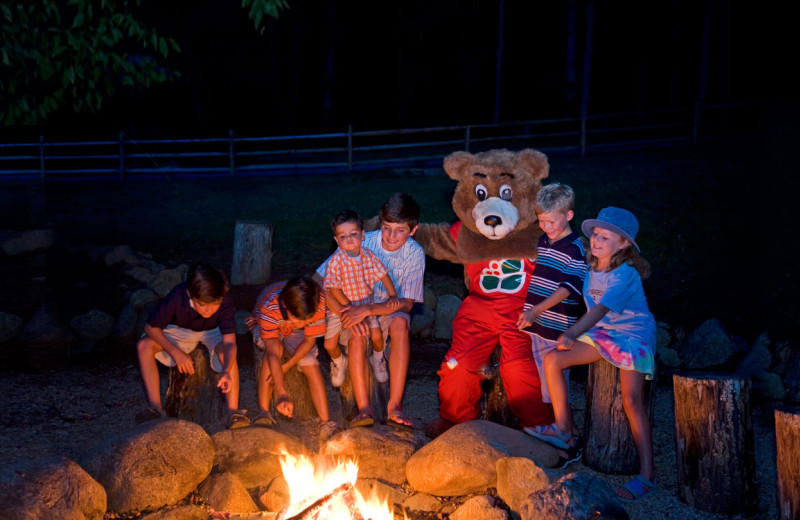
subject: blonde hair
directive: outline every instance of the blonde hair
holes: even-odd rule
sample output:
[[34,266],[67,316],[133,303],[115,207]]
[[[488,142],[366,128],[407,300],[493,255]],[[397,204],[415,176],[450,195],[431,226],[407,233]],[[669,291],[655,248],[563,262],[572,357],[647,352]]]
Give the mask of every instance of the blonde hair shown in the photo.
[[556,182],[543,186],[539,191],[535,205],[535,210],[536,214],[547,213],[555,211],[559,211],[565,213],[573,209],[574,205],[575,197],[574,191],[570,186]]
[[[628,243],[625,247],[616,252],[612,257],[606,272],[612,271],[625,263],[635,268],[638,272],[642,280],[646,279],[651,275],[650,263],[638,252],[632,246],[631,242],[626,240]],[[592,269],[596,269],[598,260],[587,247],[587,253],[586,262]]]

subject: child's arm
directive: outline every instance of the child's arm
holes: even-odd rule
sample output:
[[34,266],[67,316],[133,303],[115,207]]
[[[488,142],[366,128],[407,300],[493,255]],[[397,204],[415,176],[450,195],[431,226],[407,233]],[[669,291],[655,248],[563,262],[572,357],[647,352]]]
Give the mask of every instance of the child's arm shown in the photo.
[[306,336],[297,347],[293,355],[282,365],[283,371],[285,373],[294,366],[313,349],[316,343],[316,337]]
[[276,338],[265,339],[264,363],[268,364],[270,374],[259,382],[259,392],[263,385],[269,384],[270,376],[275,387],[275,392],[278,412],[288,417],[292,417],[293,413],[293,404],[287,391],[286,390],[283,376],[284,371],[280,361],[281,355],[281,349],[280,340]]
[[393,311],[397,309],[400,305],[400,301],[398,298],[396,289],[388,273],[382,277],[380,281],[381,281],[386,289],[389,296],[388,300],[385,302],[388,308]]
[[576,340],[579,336],[592,328],[608,313],[610,309],[604,305],[600,304],[596,304],[571,327],[559,336],[556,346],[557,350],[571,350],[574,346]]
[[527,311],[521,313],[517,321],[517,325],[520,330],[531,326],[542,313],[561,302],[569,296],[570,292],[564,286],[560,287],[544,300]]
[[328,287],[327,290],[333,299],[341,306],[345,306],[350,305],[351,302],[349,300],[342,289],[337,287]]
[[170,341],[163,332],[162,328],[153,327],[146,323],[144,330],[147,335],[160,346],[175,360],[179,373],[194,375],[194,365],[190,357]]
[[222,393],[228,393],[233,387],[233,381],[230,375],[230,370],[231,364],[235,361],[237,349],[236,344],[236,337],[235,333],[222,334],[222,345],[216,348],[220,351],[228,354],[220,357],[224,357],[222,369],[217,385],[220,389]]

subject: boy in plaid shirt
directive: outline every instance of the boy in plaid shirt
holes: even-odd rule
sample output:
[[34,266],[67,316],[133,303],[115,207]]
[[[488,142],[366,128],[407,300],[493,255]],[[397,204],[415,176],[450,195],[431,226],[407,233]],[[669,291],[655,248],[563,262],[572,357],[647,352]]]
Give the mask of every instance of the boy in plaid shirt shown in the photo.
[[[364,235],[363,218],[352,210],[345,210],[336,215],[330,224],[338,247],[328,263],[324,287],[341,306],[358,305],[372,302],[373,287],[376,282],[381,281],[389,294],[387,305],[394,310],[400,305],[396,290],[386,268],[373,252],[361,246]],[[332,312],[328,312],[326,318],[327,331],[324,346],[333,359],[340,358],[341,352],[338,346],[338,336],[341,329],[340,317]],[[379,323],[375,316],[369,316],[370,338],[375,350],[382,353],[384,342]]]

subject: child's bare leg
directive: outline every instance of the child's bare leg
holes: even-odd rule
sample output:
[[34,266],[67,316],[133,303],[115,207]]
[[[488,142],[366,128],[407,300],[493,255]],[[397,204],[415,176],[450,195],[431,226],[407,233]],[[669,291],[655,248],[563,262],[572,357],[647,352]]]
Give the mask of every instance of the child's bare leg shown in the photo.
[[238,410],[239,396],[240,386],[238,364],[236,358],[236,347],[230,344],[220,343],[214,348],[217,354],[223,367],[227,366],[229,376],[231,380],[231,389],[225,394],[227,405],[229,410]]
[[257,386],[258,404],[261,411],[269,412],[273,390],[273,385],[270,378],[271,372],[265,355],[264,354],[260,368]]
[[367,342],[367,337],[351,334],[348,346],[348,351],[350,358],[349,367],[354,396],[359,410],[359,414],[366,413],[372,413],[369,401],[368,389],[369,371],[366,354]]
[[372,349],[375,353],[383,351],[385,346],[383,336],[380,327],[370,327],[370,338],[372,345]]
[[409,326],[408,322],[404,318],[396,317],[389,323],[389,336],[391,339],[391,347],[389,355],[389,370],[391,375],[389,400],[387,404],[387,408],[389,413],[402,410],[402,402],[406,380],[410,357],[410,349]]
[[567,368],[578,365],[589,364],[601,358],[601,354],[592,346],[582,342],[575,342],[573,349],[564,351],[554,350],[545,355],[544,364],[546,379],[552,403],[557,426],[564,432],[574,432],[574,427],[568,393],[568,385],[563,371]]
[[318,364],[312,365],[302,365],[301,369],[308,382],[311,397],[319,418],[321,422],[326,422],[330,420],[329,415],[327,396],[325,389],[324,380]]
[[324,338],[324,342],[323,344],[325,349],[328,353],[330,355],[331,359],[335,361],[342,356],[342,352],[339,346],[338,342],[339,338],[338,333],[336,336]]
[[137,352],[143,384],[147,400],[150,406],[159,410],[163,410],[160,392],[160,381],[157,363],[155,358],[155,354],[163,350],[157,343],[148,337],[140,339],[137,344]]
[[632,435],[640,462],[640,474],[652,483],[655,478],[651,426],[643,399],[645,374],[631,370],[620,370],[620,377],[621,393],[623,401],[623,406],[631,428]]

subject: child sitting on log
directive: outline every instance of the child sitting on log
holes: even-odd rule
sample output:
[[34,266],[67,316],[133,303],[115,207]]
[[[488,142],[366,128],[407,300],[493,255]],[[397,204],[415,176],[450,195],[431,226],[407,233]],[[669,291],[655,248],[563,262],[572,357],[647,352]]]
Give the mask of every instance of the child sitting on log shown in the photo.
[[572,366],[587,364],[603,359],[620,368],[620,383],[623,402],[640,463],[639,475],[615,491],[622,500],[636,500],[656,491],[651,427],[643,400],[645,378],[652,378],[655,368],[656,327],[654,318],[649,310],[641,280],[649,274],[649,266],[639,254],[640,249],[635,240],[639,225],[635,216],[625,209],[608,207],[601,210],[597,218],[582,222],[582,230],[590,239],[589,269],[582,289],[588,312],[558,338],[556,348],[544,357],[545,372],[556,420],[555,424],[527,427],[524,432],[562,449],[573,448],[576,442],[564,370]]
[[[265,353],[258,377],[258,401],[260,410],[253,421],[256,426],[272,426],[276,421],[269,411],[273,390],[276,395],[276,407],[278,412],[292,418],[294,406],[284,383],[284,374],[295,366],[304,374],[308,382],[311,397],[320,421],[320,439],[326,439],[338,429],[338,425],[330,419],[324,382],[317,358],[316,339],[326,333],[325,316],[326,302],[324,293],[315,281],[305,277],[296,277],[284,282],[278,282],[265,288],[257,299],[253,314],[245,322],[252,332],[256,346]],[[281,363],[284,349],[291,355],[285,363]]]
[[167,366],[176,366],[179,373],[194,374],[194,364],[188,355],[201,343],[208,348],[212,370],[220,374],[217,386],[226,396],[228,410],[227,427],[232,428],[248,427],[249,421],[244,410],[238,409],[239,393],[239,378],[233,301],[229,294],[229,281],[222,271],[210,264],[199,262],[189,268],[186,281],[176,286],[152,311],[145,326],[143,335],[136,345],[145,392],[150,408],[137,416],[137,423],[166,416],[161,400],[158,368],[156,360]]

